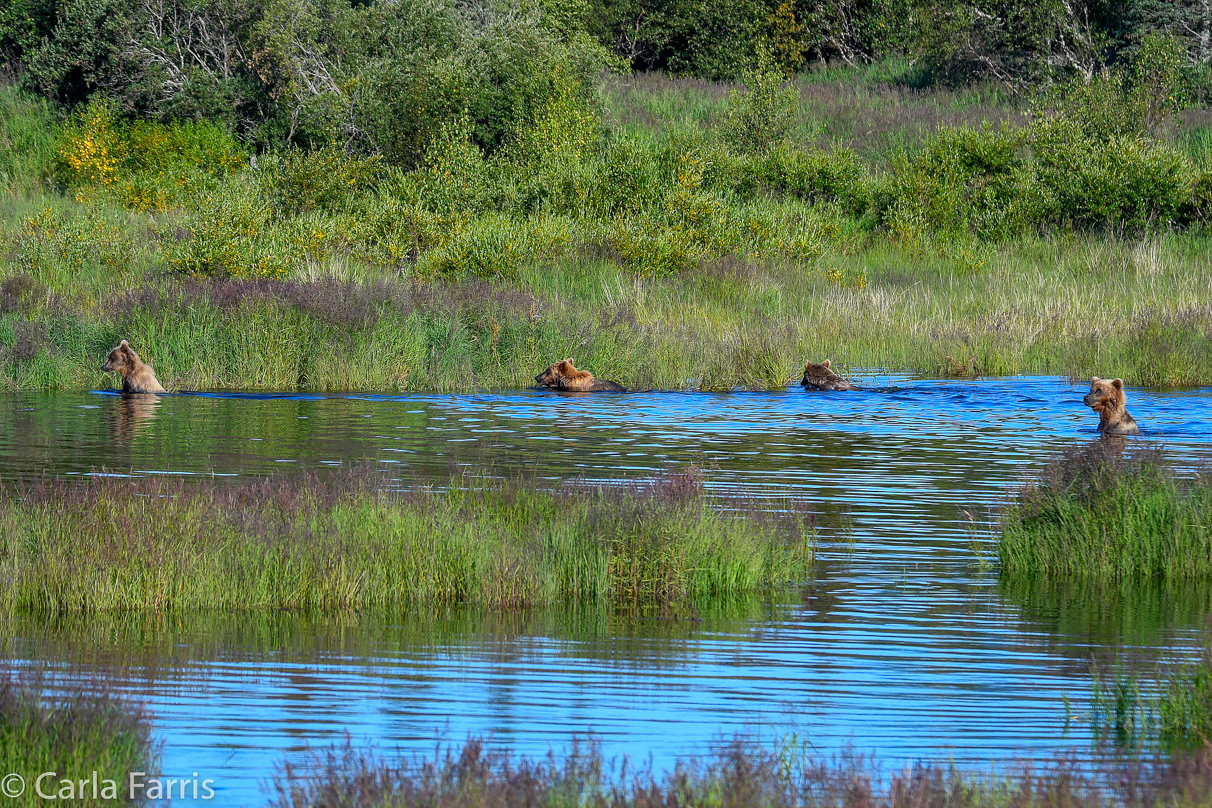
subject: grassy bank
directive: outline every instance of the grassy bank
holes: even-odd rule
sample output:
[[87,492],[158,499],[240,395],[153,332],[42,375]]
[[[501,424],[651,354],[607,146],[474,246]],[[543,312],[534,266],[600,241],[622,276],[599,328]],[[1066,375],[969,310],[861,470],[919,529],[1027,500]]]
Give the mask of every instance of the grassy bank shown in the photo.
[[46,482],[9,497],[0,508],[0,578],[8,582],[0,606],[5,611],[71,612],[278,609],[338,610],[461,603],[509,607],[582,600],[658,603],[708,596],[725,597],[802,580],[812,560],[811,529],[799,519],[724,515],[708,507],[698,478],[676,474],[648,486],[542,492],[524,484],[465,479],[466,488],[441,492],[424,488],[392,489],[380,474],[365,469],[327,477],[279,477],[245,487],[219,487],[182,481],[101,479],[90,482]]
[[725,808],[907,808],[946,806],[961,808],[1092,808],[1206,805],[1212,793],[1212,760],[1207,753],[1158,762],[1123,761],[1085,767],[1068,760],[998,775],[966,771],[955,766],[926,762],[895,772],[882,771],[877,760],[850,751],[832,759],[815,758],[791,742],[767,748],[736,741],[708,755],[682,760],[674,772],[664,774],[607,761],[594,745],[581,745],[562,757],[553,753],[544,759],[517,759],[472,740],[433,759],[395,757],[347,746],[313,754],[305,767],[283,766],[272,784],[276,792],[274,808],[313,808],[350,805],[371,808],[424,805],[443,808],[523,806],[645,808],[692,805]]
[[225,281],[195,280],[154,273],[90,291],[81,283],[71,295],[26,274],[4,285],[6,314],[0,314],[0,390],[100,388],[117,385],[99,366],[116,342],[127,337],[170,389],[270,389],[464,391],[529,387],[540,369],[568,355],[600,377],[615,379],[634,389],[712,389],[780,387],[799,377],[804,359],[830,359],[845,366],[945,373],[949,357],[976,358],[974,371],[981,374],[1035,373],[1119,377],[1144,386],[1212,383],[1212,274],[1200,243],[1180,239],[1142,244],[1074,238],[1020,243],[993,255],[979,272],[964,271],[948,258],[918,255],[889,244],[828,258],[828,268],[809,270],[791,263],[719,260],[669,278],[641,278],[613,263],[579,259],[523,268],[515,280],[429,283],[371,278]]
[[[43,792],[61,794],[60,776],[75,780],[89,778],[87,793],[82,795],[78,782],[73,783],[70,804],[90,806],[128,804],[128,773],[134,771],[153,773],[156,760],[156,751],[150,735],[150,720],[143,710],[104,688],[49,696],[44,693],[45,680],[35,678],[24,680],[0,673],[0,755],[5,775],[14,773],[24,778],[26,787],[22,796],[11,798],[5,793],[5,804],[20,807],[47,804],[35,792],[35,779],[46,771],[60,774],[43,782]],[[99,796],[105,780],[112,780],[121,799],[94,799],[91,780],[93,772],[97,773]]]
[[[536,372],[562,357],[633,388],[708,389],[782,387],[810,357],[846,366],[945,373],[950,356],[984,374],[1036,373],[1117,376],[1137,385],[1212,384],[1212,266],[1203,222],[1207,127],[1178,118],[1158,131],[1106,132],[1090,109],[1117,101],[1114,86],[1031,115],[990,88],[920,91],[897,83],[894,67],[805,75],[789,86],[755,72],[748,87],[642,75],[608,80],[599,110],[554,100],[505,147],[489,155],[471,143],[456,116],[447,121],[419,166],[407,169],[330,148],[252,154],[218,126],[124,121],[100,100],[65,120],[10,88],[0,88],[8,118],[0,145],[0,257],[0,390],[74,389],[112,385],[98,365],[117,340],[127,337],[171,389],[236,388],[462,391],[529,386]],[[1055,168],[1062,163],[1087,167],[1077,174]]]
[[1112,580],[1143,578],[1182,580],[1212,576],[1212,477],[1205,473],[1181,479],[1160,449],[1141,447],[1124,448],[1122,442],[1100,441],[1089,446],[1072,449],[1054,458],[1037,479],[1023,486],[1002,514],[998,553],[1003,575],[1012,577],[1033,575]]

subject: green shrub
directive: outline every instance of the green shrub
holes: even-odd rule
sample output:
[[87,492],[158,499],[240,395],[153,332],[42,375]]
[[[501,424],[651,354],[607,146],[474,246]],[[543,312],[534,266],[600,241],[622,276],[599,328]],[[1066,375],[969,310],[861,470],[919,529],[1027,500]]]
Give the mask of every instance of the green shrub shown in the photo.
[[318,149],[304,150],[292,147],[262,158],[258,173],[260,192],[279,215],[303,214],[315,210],[335,213],[355,209],[354,201],[374,186],[381,174],[381,162],[378,157],[362,158],[352,156],[332,143]]
[[56,147],[55,178],[81,201],[92,199],[113,201],[129,209],[139,211],[171,209],[194,199],[224,177],[245,166],[245,155],[238,143],[223,128],[204,122],[177,122],[167,125],[150,122],[128,122],[121,119],[114,101],[97,95],[60,130]]
[[763,154],[787,139],[795,122],[798,94],[793,86],[787,83],[785,75],[773,63],[768,55],[763,53],[756,68],[744,72],[744,91],[730,90],[722,131],[725,141],[738,152],[752,154]]
[[624,136],[607,142],[604,146],[596,167],[587,201],[587,210],[599,219],[607,220],[617,216],[629,216],[652,210],[659,206],[675,169],[670,149],[654,140],[632,136]]
[[964,239],[975,235],[999,241],[1041,225],[1037,194],[1032,187],[1031,176],[1021,152],[1027,136],[1022,131],[1006,128],[995,130],[987,126],[980,129],[961,128],[941,130],[922,152],[912,158],[902,157],[893,165],[892,175],[877,188],[872,201],[881,222],[900,239],[915,242],[928,233],[944,239]]
[[222,186],[207,197],[206,204],[191,211],[164,234],[169,267],[189,274],[243,277],[284,277],[293,268],[298,257],[275,222],[271,209],[260,193],[254,180],[241,179]]
[[1134,231],[1168,229],[1188,207],[1194,184],[1193,171],[1185,157],[1174,148],[1140,137],[1113,135],[1104,141],[1086,136],[1079,123],[1070,119],[1057,118],[1039,121],[1032,127],[1032,145],[1041,181],[1056,199],[1055,223],[1066,223],[1082,227],[1122,227]]
[[530,254],[530,239],[524,229],[519,228],[516,220],[506,215],[491,213],[460,223],[458,229],[444,237],[436,247],[419,258],[416,268],[417,275],[422,278],[507,277],[514,275]]

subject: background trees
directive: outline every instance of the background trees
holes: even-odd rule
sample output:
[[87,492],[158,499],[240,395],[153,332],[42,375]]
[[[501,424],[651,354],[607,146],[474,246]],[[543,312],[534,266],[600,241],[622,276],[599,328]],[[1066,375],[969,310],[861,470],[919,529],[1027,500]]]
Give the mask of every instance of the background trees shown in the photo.
[[206,120],[219,123],[254,147],[330,145],[407,167],[416,166],[446,120],[465,114],[473,144],[489,154],[505,146],[558,95],[593,110],[598,73],[612,66],[716,79],[736,79],[762,62],[790,75],[810,64],[833,61],[855,66],[891,57],[911,66],[906,76],[916,82],[994,81],[1022,95],[1076,83],[1087,85],[1109,72],[1137,82],[1156,80],[1125,72],[1143,50],[1152,55],[1155,71],[1178,71],[1183,98],[1205,99],[1212,58],[1212,0],[246,0],[10,0],[0,11],[0,68],[63,108],[72,108],[100,92],[113,100],[124,115],[155,120]]

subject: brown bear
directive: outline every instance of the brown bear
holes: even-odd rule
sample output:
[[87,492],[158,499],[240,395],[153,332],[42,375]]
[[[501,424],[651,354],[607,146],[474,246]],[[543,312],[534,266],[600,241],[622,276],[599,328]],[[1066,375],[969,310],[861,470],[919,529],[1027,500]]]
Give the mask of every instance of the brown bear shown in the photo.
[[831,370],[831,362],[827,358],[824,362],[817,364],[806,361],[801,386],[807,389],[813,389],[825,391],[856,391],[860,389]]
[[568,358],[552,365],[542,373],[535,377],[535,381],[544,387],[561,391],[586,392],[608,391],[613,392],[627,392],[626,388],[616,382],[597,379],[589,372],[575,369],[573,358]]
[[946,372],[949,377],[971,377],[977,375],[977,358],[974,356],[969,358],[966,362],[953,359],[951,356],[944,356],[947,363],[947,370]]
[[1082,401],[1100,415],[1099,431],[1105,435],[1136,435],[1141,432],[1135,421],[1126,409],[1126,397],[1121,379],[1105,380],[1098,377],[1092,377],[1090,391]]
[[143,362],[140,358],[129,346],[127,340],[123,339],[117,347],[112,350],[101,368],[105,372],[118,372],[122,377],[122,392],[127,393],[162,393],[166,392],[157,379],[151,366]]

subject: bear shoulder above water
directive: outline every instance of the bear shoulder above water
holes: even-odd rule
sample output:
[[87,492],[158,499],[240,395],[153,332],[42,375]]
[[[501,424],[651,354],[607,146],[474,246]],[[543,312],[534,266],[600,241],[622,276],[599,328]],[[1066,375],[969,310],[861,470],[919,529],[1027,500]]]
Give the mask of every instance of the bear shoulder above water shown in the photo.
[[127,340],[123,339],[118,346],[112,350],[101,368],[105,372],[118,372],[122,378],[122,389],[124,393],[165,393],[166,391],[157,379],[151,366],[145,363],[141,359],[130,347]]
[[860,389],[834,372],[831,368],[831,361],[827,359],[820,363],[806,362],[801,386],[807,389],[813,389],[829,391],[855,391]]
[[534,379],[538,384],[549,389],[573,392],[627,392],[626,388],[615,382],[606,380],[596,379],[590,372],[576,369],[572,358],[568,358],[552,365]]

